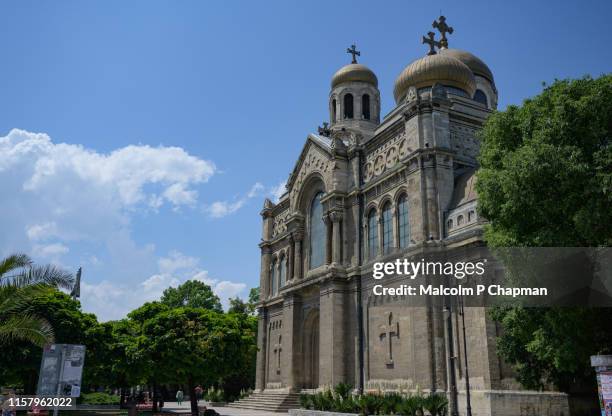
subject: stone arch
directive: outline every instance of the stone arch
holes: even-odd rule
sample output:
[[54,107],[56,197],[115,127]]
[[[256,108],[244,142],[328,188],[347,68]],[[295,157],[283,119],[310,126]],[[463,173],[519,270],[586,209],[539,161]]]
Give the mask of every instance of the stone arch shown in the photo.
[[303,366],[302,371],[302,384],[304,388],[319,388],[319,309],[312,309],[306,316],[303,326],[302,335]]

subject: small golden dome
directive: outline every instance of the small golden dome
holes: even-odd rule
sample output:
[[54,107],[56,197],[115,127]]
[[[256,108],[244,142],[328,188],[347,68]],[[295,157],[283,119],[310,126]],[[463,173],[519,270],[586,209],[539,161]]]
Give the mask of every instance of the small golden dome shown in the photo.
[[331,86],[333,88],[342,83],[349,82],[364,82],[369,83],[377,87],[378,85],[378,81],[376,75],[369,68],[364,65],[356,63],[351,63],[339,69],[332,77]]
[[394,96],[397,104],[404,97],[409,87],[413,86],[417,88],[432,86],[436,83],[461,89],[467,93],[471,98],[474,94],[476,89],[475,77],[469,67],[458,59],[440,54],[428,55],[413,62],[404,69],[395,81]]
[[479,75],[487,79],[494,84],[494,80],[492,72],[489,68],[481,59],[469,52],[457,49],[441,49],[438,53],[442,55],[449,56],[458,59],[469,67],[475,75]]

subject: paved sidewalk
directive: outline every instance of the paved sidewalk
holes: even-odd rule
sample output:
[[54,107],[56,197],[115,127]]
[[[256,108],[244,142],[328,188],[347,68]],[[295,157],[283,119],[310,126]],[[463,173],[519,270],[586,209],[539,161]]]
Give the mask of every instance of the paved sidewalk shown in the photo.
[[[246,409],[242,409],[223,407],[207,407],[218,412],[222,416],[271,416],[288,415],[288,413],[280,413],[265,411]],[[190,402],[183,402],[180,407],[177,402],[165,402],[162,410],[179,414],[186,414],[190,413]],[[200,406],[206,405],[206,401],[200,401]]]

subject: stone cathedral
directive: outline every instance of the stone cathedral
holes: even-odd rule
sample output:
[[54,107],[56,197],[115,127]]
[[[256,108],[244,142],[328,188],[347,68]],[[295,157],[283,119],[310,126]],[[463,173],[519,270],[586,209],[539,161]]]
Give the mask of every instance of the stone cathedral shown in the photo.
[[499,329],[483,308],[465,308],[466,349],[456,313],[451,317],[454,337],[450,341],[444,328],[442,307],[432,302],[430,306],[410,307],[400,298],[372,295],[372,264],[457,247],[483,245],[482,230],[484,219],[478,217],[475,181],[479,143],[476,134],[491,111],[497,108],[498,92],[490,68],[471,52],[449,48],[447,36],[453,31],[442,16],[433,25],[441,33],[438,41],[433,31],[423,38],[429,53],[406,66],[395,80],[393,94],[396,106],[383,118],[380,114],[381,104],[377,75],[356,59],[360,56],[354,45],[347,50],[353,61],[333,74],[329,96],[329,122],[308,136],[286,184],[286,192],[276,204],[266,199],[262,212],[261,265],[256,393],[285,394],[349,383],[360,391],[448,391],[451,376],[457,381],[459,415],[466,412],[465,354],[467,350],[472,415],[569,415],[566,396],[560,393],[524,391],[513,378],[512,369],[497,356],[495,342]]

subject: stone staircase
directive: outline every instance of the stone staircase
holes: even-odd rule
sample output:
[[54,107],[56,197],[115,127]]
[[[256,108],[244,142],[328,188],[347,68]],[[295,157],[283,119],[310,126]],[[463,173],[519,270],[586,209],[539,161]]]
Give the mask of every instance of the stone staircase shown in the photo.
[[235,402],[228,404],[227,407],[245,409],[251,409],[275,412],[288,412],[289,409],[295,409],[299,408],[299,393],[286,393],[264,392],[262,393],[254,393],[247,397]]

